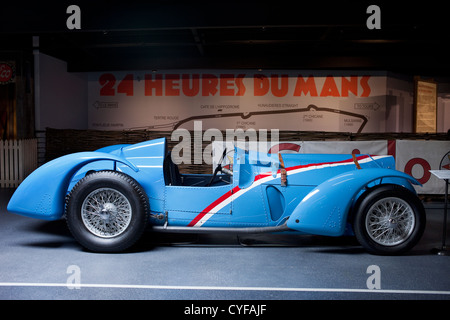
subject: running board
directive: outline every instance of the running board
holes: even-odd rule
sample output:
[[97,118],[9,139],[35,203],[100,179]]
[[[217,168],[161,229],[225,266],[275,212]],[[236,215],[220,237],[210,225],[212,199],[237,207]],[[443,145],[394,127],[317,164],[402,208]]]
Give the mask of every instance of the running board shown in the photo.
[[270,227],[249,227],[237,228],[215,227],[193,227],[171,226],[153,226],[150,228],[154,231],[159,232],[188,233],[230,233],[249,234],[270,233],[292,231],[296,231],[286,227],[288,225],[284,224],[280,226]]

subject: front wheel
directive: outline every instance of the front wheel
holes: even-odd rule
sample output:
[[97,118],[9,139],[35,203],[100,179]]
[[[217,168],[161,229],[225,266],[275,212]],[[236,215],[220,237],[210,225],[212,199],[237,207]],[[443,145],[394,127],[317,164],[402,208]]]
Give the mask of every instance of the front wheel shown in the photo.
[[409,250],[418,243],[421,237],[425,228],[426,221],[424,208],[420,200],[415,194],[403,187],[396,185],[383,185],[369,192],[362,200],[357,208],[354,218],[353,226],[356,237],[362,246],[368,251],[374,254],[391,255],[401,254]]
[[135,243],[141,236],[146,227],[148,216],[148,201],[145,193],[141,186],[132,178],[122,173],[113,171],[100,171],[89,174],[77,183],[68,196],[66,208],[66,217],[68,226],[75,239],[88,250],[96,252],[117,252],[125,250]]

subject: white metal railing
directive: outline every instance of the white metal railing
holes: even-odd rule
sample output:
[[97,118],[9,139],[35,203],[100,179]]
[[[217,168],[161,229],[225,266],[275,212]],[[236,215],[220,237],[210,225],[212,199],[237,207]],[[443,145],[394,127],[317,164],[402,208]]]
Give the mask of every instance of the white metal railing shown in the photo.
[[10,188],[18,187],[21,182],[34,170],[37,168],[37,139],[26,139],[24,140],[10,140],[0,141],[0,187],[5,188],[12,187]]

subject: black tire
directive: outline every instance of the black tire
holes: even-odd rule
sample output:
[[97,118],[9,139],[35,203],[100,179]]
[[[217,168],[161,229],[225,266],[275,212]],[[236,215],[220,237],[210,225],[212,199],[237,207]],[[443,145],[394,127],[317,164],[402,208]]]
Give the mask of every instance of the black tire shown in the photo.
[[149,208],[148,199],[144,190],[136,181],[127,175],[114,171],[99,171],[87,175],[76,184],[67,198],[66,207],[66,219],[69,229],[76,240],[87,249],[94,252],[121,252],[131,247],[142,235],[147,225]]
[[420,200],[414,193],[403,187],[396,185],[382,185],[369,190],[365,194],[357,206],[353,222],[353,228],[357,239],[364,248],[369,252],[373,254],[384,255],[397,255],[405,253],[415,246],[420,239],[424,231],[426,222],[425,210]]

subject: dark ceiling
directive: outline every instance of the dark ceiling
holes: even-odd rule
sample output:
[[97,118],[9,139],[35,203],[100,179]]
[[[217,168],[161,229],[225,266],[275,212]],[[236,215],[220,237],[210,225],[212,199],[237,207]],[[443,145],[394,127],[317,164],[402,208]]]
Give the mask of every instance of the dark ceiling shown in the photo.
[[2,4],[2,18],[0,22],[0,52],[19,50],[32,51],[32,36],[39,36],[39,51],[69,62],[68,71],[132,70],[212,68],[281,69],[357,69],[386,70],[414,75],[450,76],[450,57],[448,49],[450,41],[449,12],[443,2],[394,2],[378,2],[381,9],[381,30],[369,30],[365,23],[370,15],[366,11],[371,2],[363,1],[335,1],[330,3],[310,0],[306,5],[304,1],[289,2],[275,1],[268,2],[228,1],[149,1],[145,2],[127,1],[74,1],[81,9],[81,30],[68,30],[66,26],[66,7],[73,3],[67,1]]

